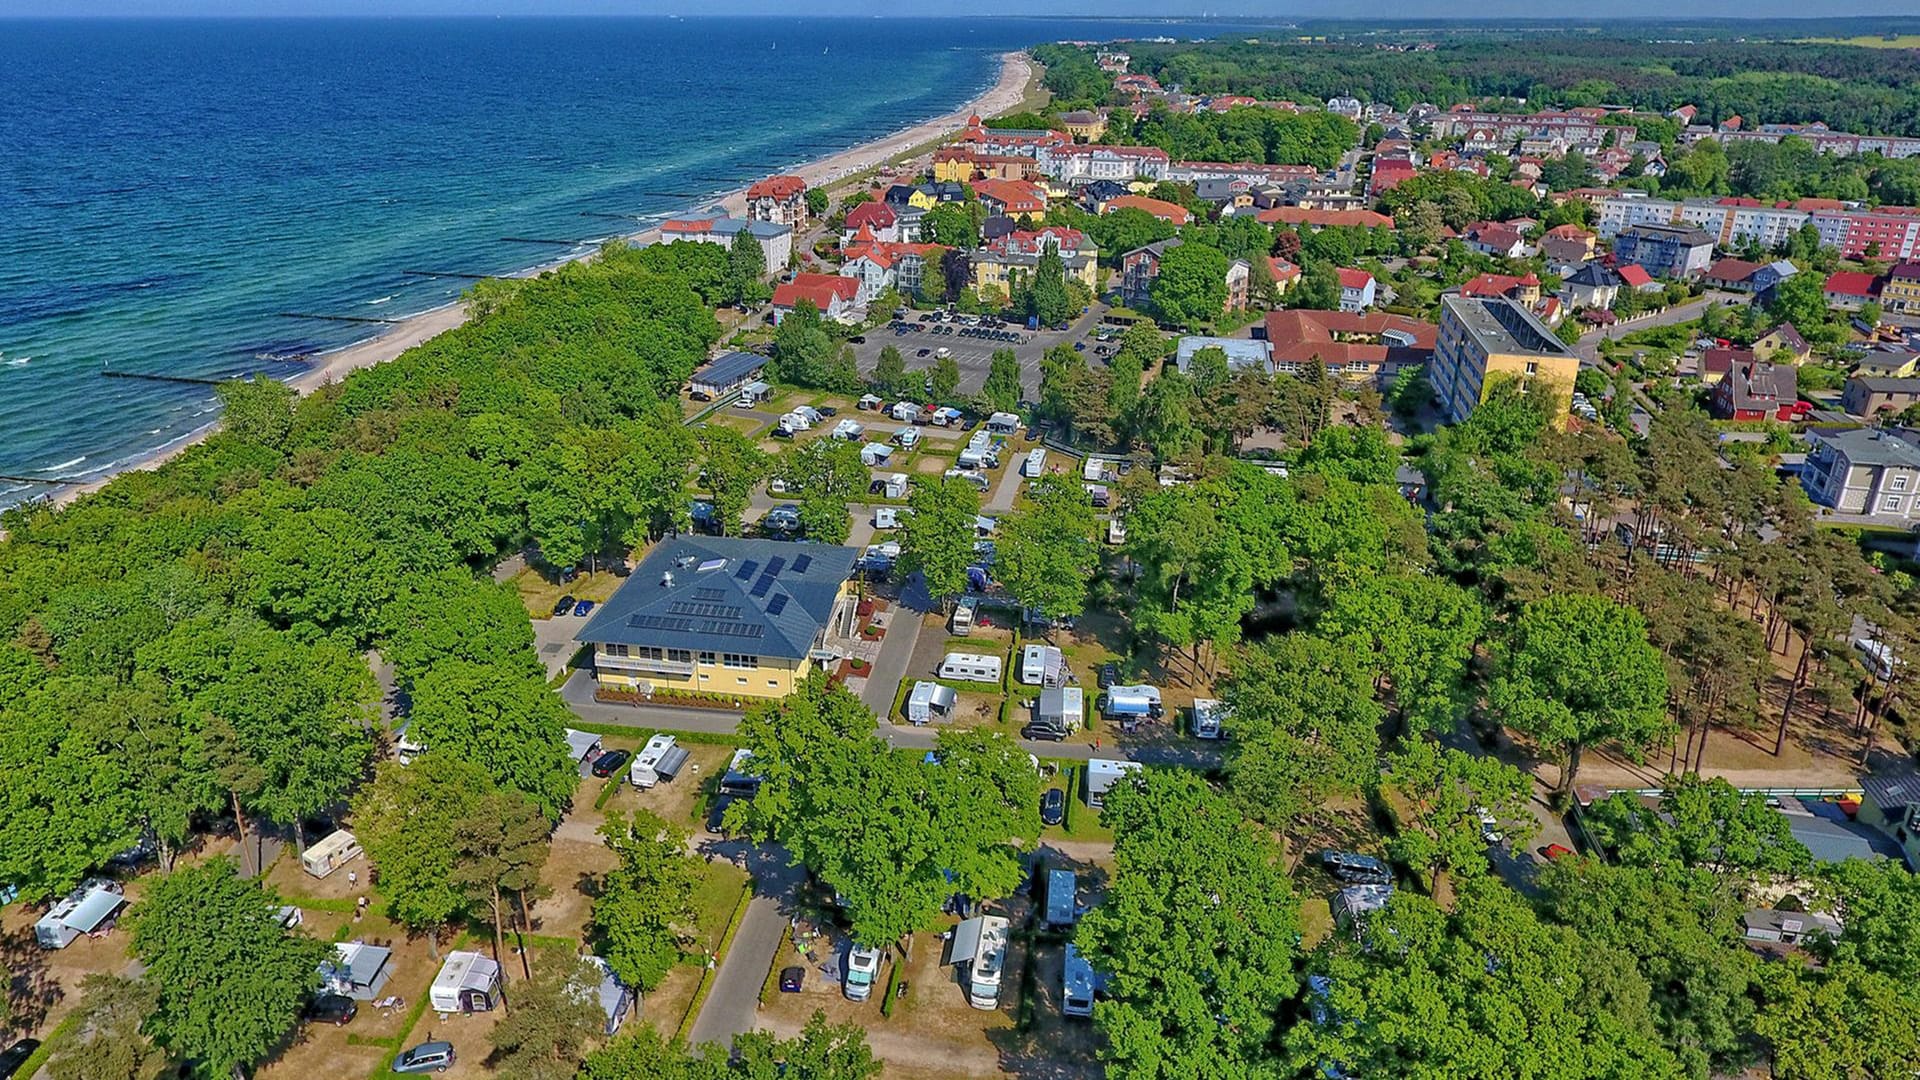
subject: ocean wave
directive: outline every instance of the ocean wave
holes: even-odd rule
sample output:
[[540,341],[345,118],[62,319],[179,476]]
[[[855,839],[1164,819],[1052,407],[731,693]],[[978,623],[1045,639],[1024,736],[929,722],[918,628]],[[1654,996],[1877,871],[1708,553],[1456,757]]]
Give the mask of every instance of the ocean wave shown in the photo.
[[88,455],[83,455],[55,465],[44,466],[40,471],[51,472],[57,472],[65,470],[82,463],[88,459]]
[[29,356],[24,357],[10,358],[4,360],[5,367],[22,367],[28,365],[33,358]]
[[370,306],[382,305],[389,302],[396,298],[391,294],[375,299],[365,302]]

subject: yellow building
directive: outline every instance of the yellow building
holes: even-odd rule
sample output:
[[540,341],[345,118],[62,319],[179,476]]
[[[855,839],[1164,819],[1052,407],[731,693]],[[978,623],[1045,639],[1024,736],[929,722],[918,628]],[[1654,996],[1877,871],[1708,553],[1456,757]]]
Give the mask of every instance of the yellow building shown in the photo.
[[1556,427],[1565,426],[1580,359],[1537,316],[1508,298],[1443,296],[1440,329],[1428,378],[1449,422],[1465,421],[1494,385],[1508,378],[1517,380],[1524,392],[1551,394],[1557,404],[1552,411]]
[[1920,313],[1920,262],[1907,262],[1895,266],[1889,273],[1882,285],[1880,299],[1884,311],[1905,314]]
[[606,689],[703,693],[730,697],[777,698],[787,694],[813,670],[817,658],[841,651],[835,645],[851,642],[857,621],[848,581],[857,554],[848,547],[684,535],[660,542],[576,636],[593,650],[596,683]]
[[1086,143],[1098,143],[1104,136],[1107,129],[1107,118],[1101,113],[1096,111],[1082,110],[1063,114],[1058,118],[1061,125],[1075,140]]
[[[1004,251],[984,248],[974,252],[973,263],[976,288],[995,287],[1011,297],[1013,290],[1013,279],[1015,275],[1030,278],[1038,264],[1039,254],[1016,251]],[[1062,255],[1063,270],[1068,278],[1079,281],[1094,293],[1098,294],[1097,261],[1094,250],[1089,248],[1075,253]]]

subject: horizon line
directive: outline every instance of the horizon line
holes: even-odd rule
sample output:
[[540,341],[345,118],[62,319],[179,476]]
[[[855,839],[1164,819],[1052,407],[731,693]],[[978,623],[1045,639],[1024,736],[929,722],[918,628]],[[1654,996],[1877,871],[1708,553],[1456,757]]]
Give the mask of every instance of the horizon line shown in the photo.
[[1920,13],[1827,15],[1821,16],[1648,15],[1532,14],[1521,16],[1450,16],[1367,18],[1310,14],[1136,15],[1000,12],[977,13],[773,15],[742,13],[608,12],[396,13],[329,13],[307,12],[257,13],[118,13],[36,14],[0,12],[0,22],[109,22],[398,21],[717,20],[740,19],[795,21],[956,21],[986,17],[1007,20],[1191,24],[1271,24],[1278,27],[1320,23],[1383,27],[1490,26],[1549,23],[1603,27],[1623,24],[1796,23],[1812,24],[1862,20],[1920,24]]

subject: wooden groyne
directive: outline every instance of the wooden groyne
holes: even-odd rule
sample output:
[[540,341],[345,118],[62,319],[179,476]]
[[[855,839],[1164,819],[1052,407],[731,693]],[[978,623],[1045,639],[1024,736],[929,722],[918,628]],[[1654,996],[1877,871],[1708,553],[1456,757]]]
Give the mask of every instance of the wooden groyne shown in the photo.
[[276,312],[277,317],[341,322],[392,325],[400,320],[390,318],[294,312]]

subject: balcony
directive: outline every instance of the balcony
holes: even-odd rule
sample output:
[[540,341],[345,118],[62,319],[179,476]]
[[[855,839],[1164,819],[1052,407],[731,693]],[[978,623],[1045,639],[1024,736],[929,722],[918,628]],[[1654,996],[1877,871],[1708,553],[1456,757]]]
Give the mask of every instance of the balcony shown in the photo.
[[683,661],[639,656],[621,656],[597,651],[594,658],[597,669],[622,674],[652,674],[676,676],[682,678],[691,678],[695,672],[695,664],[690,660]]

